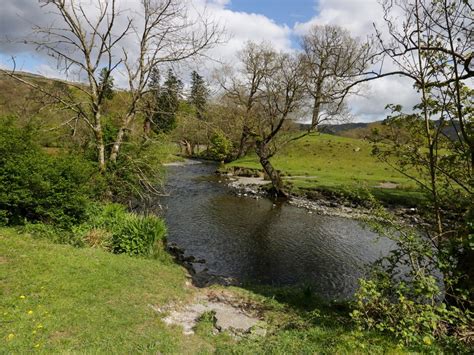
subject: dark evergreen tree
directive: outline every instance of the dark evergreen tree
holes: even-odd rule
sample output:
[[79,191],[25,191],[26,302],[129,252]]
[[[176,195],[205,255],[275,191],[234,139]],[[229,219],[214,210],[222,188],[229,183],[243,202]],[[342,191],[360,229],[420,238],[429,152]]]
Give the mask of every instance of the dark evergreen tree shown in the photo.
[[153,130],[158,133],[161,132],[168,133],[176,127],[176,113],[178,109],[179,100],[183,87],[182,81],[178,79],[173,70],[169,69],[166,80],[159,90],[157,106],[156,111],[153,117]]
[[99,85],[102,91],[102,95],[104,99],[108,99],[109,100],[113,98],[114,93],[113,89],[114,85],[114,80],[112,76],[110,75],[110,71],[105,67],[100,71],[99,78]]
[[209,91],[204,80],[202,76],[197,73],[197,71],[193,71],[191,75],[191,91],[189,99],[189,103],[195,107],[197,118],[204,119],[205,115],[207,101],[209,96]]
[[158,106],[161,89],[161,77],[159,69],[155,67],[151,70],[150,75],[148,87],[149,93],[145,102],[145,117],[144,124],[143,128],[145,137],[149,137],[152,129],[155,116],[158,111]]

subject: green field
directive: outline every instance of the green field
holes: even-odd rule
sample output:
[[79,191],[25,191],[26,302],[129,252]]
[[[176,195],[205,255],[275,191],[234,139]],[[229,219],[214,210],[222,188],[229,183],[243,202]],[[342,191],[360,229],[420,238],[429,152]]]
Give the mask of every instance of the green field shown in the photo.
[[232,292],[260,307],[268,330],[267,337],[249,337],[239,341],[227,334],[213,335],[210,319],[203,319],[198,325],[195,335],[185,336],[179,327],[168,327],[161,320],[161,316],[152,309],[151,305],[160,306],[170,303],[189,301],[195,293],[204,291],[185,286],[186,277],[182,268],[176,264],[112,254],[93,248],[79,249],[32,238],[13,229],[1,228],[0,233],[0,350],[6,353],[24,353],[34,351],[45,353],[138,353],[276,353],[362,353],[368,350],[372,353],[403,352],[390,338],[371,332],[361,332],[351,323],[346,306],[328,306],[318,302],[309,290],[293,290],[261,287],[244,289],[229,288],[227,292]]
[[[283,147],[272,160],[273,165],[285,175],[284,180],[289,183],[293,193],[302,193],[309,190],[334,191],[344,193],[349,193],[367,190],[383,201],[390,202],[399,202],[405,204],[417,203],[421,197],[414,183],[395,170],[372,155],[372,147],[370,143],[364,140],[343,137],[316,133],[293,142]],[[239,167],[253,169],[261,169],[257,156],[253,153],[229,164],[226,167]],[[392,188],[385,188],[388,184]]]

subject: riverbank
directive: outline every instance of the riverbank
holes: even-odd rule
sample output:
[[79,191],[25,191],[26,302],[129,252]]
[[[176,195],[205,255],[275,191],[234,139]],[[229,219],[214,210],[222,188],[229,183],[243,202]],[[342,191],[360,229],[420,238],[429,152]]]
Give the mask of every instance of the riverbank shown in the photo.
[[[304,197],[311,199],[328,198],[332,200],[337,197],[361,201],[366,197],[368,192],[384,204],[412,208],[417,208],[425,202],[423,195],[412,181],[372,155],[372,146],[369,141],[316,133],[295,141],[281,148],[271,160],[275,168],[279,170],[288,190],[293,196]],[[263,177],[262,169],[255,154],[251,154],[225,165],[221,170],[222,173],[230,173],[235,176]]]
[[[314,213],[327,216],[339,217],[360,220],[375,220],[378,218],[374,214],[367,201],[362,197],[348,193],[338,193],[334,191],[316,190],[290,190],[287,203],[293,206],[305,209],[310,213]],[[269,191],[271,187],[271,182],[263,178],[263,176],[254,176],[260,173],[255,171],[253,176],[247,176],[252,174],[247,169],[236,168],[237,175],[224,170],[217,171],[219,175],[225,176],[228,180],[227,186],[233,190],[236,195],[241,197],[264,198],[271,198]],[[384,204],[388,211],[395,216],[403,223],[407,225],[418,225],[422,221],[417,208],[390,204]]]
[[[173,263],[111,254],[95,248],[76,248],[35,239],[12,228],[0,228],[0,265],[2,302],[0,328],[2,349],[10,353],[39,352],[146,353],[282,353],[335,353],[368,352],[372,353],[405,352],[393,340],[375,332],[359,332],[351,322],[346,306],[323,304],[314,297],[310,289],[296,289],[267,287],[229,288],[216,287],[203,289],[192,287],[183,268]],[[174,313],[200,302],[205,295],[207,301],[234,305],[237,309],[257,316],[261,331],[237,337],[228,331],[216,331],[214,309],[209,309],[197,316],[190,335],[179,325],[167,324]],[[417,351],[440,351],[435,344]]]

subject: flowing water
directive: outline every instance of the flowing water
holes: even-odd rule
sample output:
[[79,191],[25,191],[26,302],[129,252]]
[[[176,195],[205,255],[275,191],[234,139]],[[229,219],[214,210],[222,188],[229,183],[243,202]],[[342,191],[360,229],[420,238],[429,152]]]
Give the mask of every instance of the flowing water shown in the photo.
[[216,165],[204,163],[192,165],[168,167],[168,188],[170,196],[162,200],[168,227],[168,241],[185,250],[185,254],[206,260],[201,268],[207,268],[209,274],[234,278],[242,282],[282,285],[307,284],[320,296],[327,299],[349,299],[357,287],[357,281],[366,271],[366,266],[388,252],[394,246],[390,240],[380,238],[359,222],[349,219],[311,214],[307,210],[284,204],[275,204],[270,200],[262,198],[238,197],[227,187],[224,178],[215,175]]

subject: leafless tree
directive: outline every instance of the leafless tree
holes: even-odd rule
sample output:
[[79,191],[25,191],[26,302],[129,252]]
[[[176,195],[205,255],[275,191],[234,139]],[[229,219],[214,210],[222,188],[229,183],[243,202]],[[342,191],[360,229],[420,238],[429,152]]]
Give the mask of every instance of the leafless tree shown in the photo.
[[296,114],[303,104],[304,94],[304,82],[303,64],[299,56],[282,53],[274,53],[269,69],[263,77],[259,90],[262,94],[257,102],[257,122],[255,131],[250,132],[255,138],[255,150],[259,158],[259,160],[265,172],[271,180],[275,194],[281,197],[286,197],[286,193],[279,173],[270,162],[270,158],[274,156],[278,149],[285,143],[277,140],[279,135],[286,124],[293,119],[298,118]]
[[[474,14],[471,2],[463,0],[418,0],[414,1],[404,0],[380,0],[384,14],[385,28],[376,28],[376,37],[377,53],[373,56],[378,64],[368,71],[361,74],[346,90],[350,90],[361,83],[391,76],[403,76],[411,79],[418,90],[423,87],[427,91],[433,92],[437,90],[441,95],[452,94],[455,107],[455,113],[451,115],[451,124],[456,131],[471,174],[474,172],[474,139],[469,116],[463,111],[462,92],[466,84],[471,82],[474,77],[474,25]],[[422,68],[418,59],[421,58]]]
[[295,114],[302,105],[304,96],[304,86],[303,63],[300,56],[277,52],[268,44],[264,43],[258,44],[250,42],[238,53],[240,70],[234,72],[224,80],[221,80],[221,85],[225,89],[227,98],[234,101],[242,110],[243,120],[238,157],[246,153],[250,140],[254,145],[255,151],[266,174],[270,178],[275,194],[282,197],[286,196],[280,174],[271,164],[270,159],[284,143],[280,139],[287,123],[296,118]]
[[345,90],[355,81],[356,76],[366,71],[371,58],[371,46],[369,42],[365,43],[353,38],[347,30],[335,25],[314,25],[302,38],[303,58],[306,76],[306,89],[312,100],[312,117],[310,129],[315,129],[324,121],[340,117],[344,112],[345,104],[344,100],[348,93],[355,93],[355,87]]
[[275,53],[270,44],[264,42],[258,43],[252,42],[248,42],[238,54],[239,64],[239,68],[234,70],[233,68],[224,68],[224,74],[218,76],[218,81],[225,92],[227,97],[233,100],[238,105],[243,108],[242,130],[236,158],[241,158],[248,152],[252,129],[255,122],[254,118],[255,116],[254,112],[257,101],[262,97],[261,86],[265,77],[268,76],[273,69]]
[[[198,55],[202,55],[204,51],[220,41],[222,30],[204,13],[190,14],[187,2],[178,0],[141,0],[138,11],[121,8],[119,0],[40,0],[41,6],[50,11],[53,18],[48,27],[34,27],[32,36],[26,41],[55,59],[59,67],[67,73],[76,73],[83,80],[77,84],[70,83],[80,95],[60,97],[16,74],[15,67],[7,74],[55,99],[60,106],[75,113],[93,132],[100,170],[105,171],[108,162],[115,162],[120,152],[124,137],[134,121],[138,119],[152,69],[164,64],[176,63]],[[99,72],[106,67],[106,77],[113,75],[124,78],[127,83],[124,107],[117,133],[111,148],[107,151],[104,140],[103,121],[103,107],[105,99],[105,90],[99,79]]]

